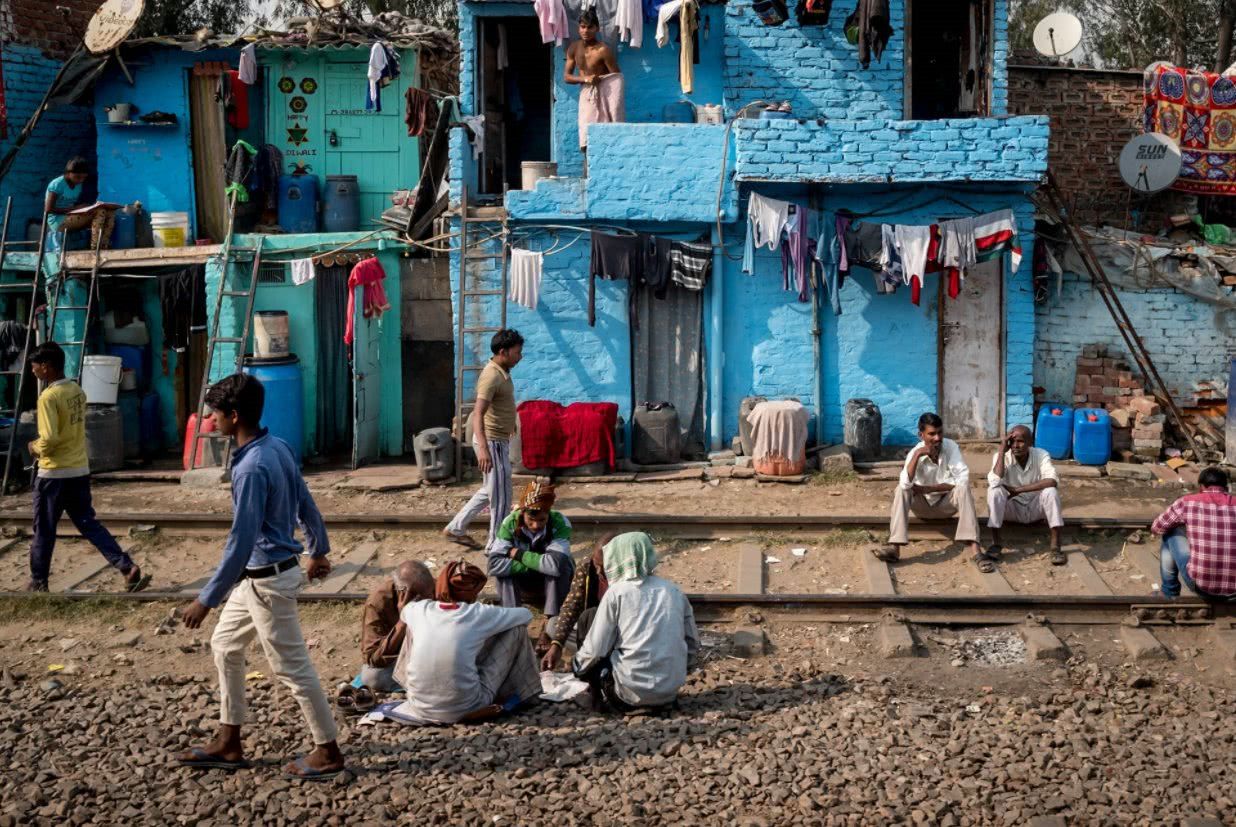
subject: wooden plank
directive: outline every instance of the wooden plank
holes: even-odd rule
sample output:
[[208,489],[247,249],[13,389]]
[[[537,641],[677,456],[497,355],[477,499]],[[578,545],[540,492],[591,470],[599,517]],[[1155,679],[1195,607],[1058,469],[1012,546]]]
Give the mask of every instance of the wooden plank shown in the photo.
[[[1160,583],[1161,578],[1159,559],[1153,542],[1137,544],[1126,542],[1123,547],[1123,554],[1129,560],[1154,584]],[[1181,595],[1196,597],[1195,593],[1181,581]]]
[[735,590],[739,594],[763,594],[765,590],[765,578],[764,555],[761,547],[753,544],[743,544],[739,547]]
[[858,553],[861,557],[869,588],[869,593],[877,595],[882,594],[887,595],[896,594],[888,564],[875,558],[871,551],[870,547],[859,547]]
[[347,553],[341,562],[333,568],[331,574],[321,581],[312,584],[304,590],[308,593],[321,594],[337,594],[343,591],[378,552],[380,544],[376,542],[370,541],[361,543]]

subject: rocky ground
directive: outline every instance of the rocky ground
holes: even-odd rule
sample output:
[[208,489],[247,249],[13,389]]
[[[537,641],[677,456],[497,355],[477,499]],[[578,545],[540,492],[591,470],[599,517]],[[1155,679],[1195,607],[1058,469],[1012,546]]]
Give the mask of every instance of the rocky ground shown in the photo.
[[[1230,819],[1236,792],[1230,725],[1235,710],[1228,672],[1187,639],[1171,641],[1178,660],[1150,668],[1127,666],[1101,630],[1066,637],[1075,656],[1066,664],[1025,664],[1001,630],[961,635],[944,629],[923,637],[931,656],[895,662],[870,658],[870,629],[862,626],[795,626],[769,630],[775,650],[766,658],[739,661],[719,646],[685,687],[677,713],[651,717],[604,717],[572,704],[538,706],[496,724],[427,729],[343,726],[341,737],[352,772],[337,780],[314,786],[281,777],[280,766],[307,746],[300,714],[256,650],[250,659],[252,720],[247,737],[253,770],[196,774],[170,763],[172,752],[203,741],[213,730],[217,706],[207,633],[154,633],[167,606],[69,606],[37,601],[0,610],[0,827],[21,824],[374,824],[391,822],[437,824],[1025,824],[1049,816],[1048,824],[1175,824],[1190,818]],[[355,608],[318,606],[302,610],[318,668],[331,684],[349,674],[356,636]]]

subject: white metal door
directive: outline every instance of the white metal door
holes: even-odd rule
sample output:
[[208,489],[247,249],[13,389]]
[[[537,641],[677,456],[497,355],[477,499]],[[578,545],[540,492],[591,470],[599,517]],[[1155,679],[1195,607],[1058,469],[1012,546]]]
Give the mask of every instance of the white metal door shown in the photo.
[[1003,351],[1003,268],[1000,259],[976,266],[970,270],[956,299],[943,295],[940,317],[940,406],[946,434],[955,439],[995,439],[1000,433]]

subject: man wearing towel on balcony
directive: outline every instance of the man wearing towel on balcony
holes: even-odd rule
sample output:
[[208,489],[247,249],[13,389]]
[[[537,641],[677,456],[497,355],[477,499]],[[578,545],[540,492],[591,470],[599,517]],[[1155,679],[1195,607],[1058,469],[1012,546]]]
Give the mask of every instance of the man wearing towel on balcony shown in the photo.
[[982,552],[978,543],[979,533],[974,502],[969,486],[969,469],[956,442],[943,436],[943,422],[936,413],[923,413],[918,422],[919,442],[907,457],[892,504],[889,542],[884,546],[873,551],[877,558],[890,563],[899,560],[901,547],[908,543],[908,521],[911,510],[922,519],[957,518],[955,540],[966,544],[979,568],[985,572],[994,570],[994,562]]
[[578,108],[579,137],[581,150],[587,151],[587,127],[593,123],[616,123],[625,121],[624,82],[614,49],[598,39],[599,22],[595,8],[588,8],[581,13],[579,21],[579,40],[571,44],[567,52],[564,76],[565,83],[583,85]]

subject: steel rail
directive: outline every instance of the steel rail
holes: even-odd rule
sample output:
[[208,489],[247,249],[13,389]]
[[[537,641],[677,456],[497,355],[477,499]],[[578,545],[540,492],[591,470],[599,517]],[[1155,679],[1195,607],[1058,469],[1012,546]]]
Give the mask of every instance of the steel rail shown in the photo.
[[[1149,595],[1092,596],[1046,595],[909,595],[743,594],[705,593],[687,595],[699,621],[707,623],[732,622],[747,625],[764,621],[803,623],[818,622],[841,623],[873,622],[890,617],[907,622],[934,625],[992,626],[1040,622],[1069,625],[1108,625],[1129,622],[1137,609],[1162,610],[1188,616],[1188,624],[1208,625],[1216,618],[1236,618],[1236,606],[1229,604],[1208,604],[1197,601],[1176,601]],[[197,591],[165,592],[128,593],[72,592],[38,595],[37,599],[134,603],[182,603],[197,597]],[[358,592],[332,594],[302,593],[298,600],[307,604],[363,602],[368,595]],[[26,592],[0,592],[0,600],[33,597]]]
[[[708,538],[744,529],[750,531],[822,531],[851,528],[887,529],[888,519],[886,515],[797,515],[791,516],[757,515],[649,514],[636,513],[622,514],[566,513],[574,527],[607,530],[652,530],[659,534]],[[111,526],[155,525],[168,530],[208,529],[221,530],[231,527],[230,513],[179,513],[101,512],[96,515],[100,521]],[[446,523],[443,515],[406,514],[325,514],[326,525],[337,530],[438,530]],[[1147,529],[1154,515],[1143,518],[1086,517],[1066,519],[1066,527],[1078,530],[1126,530]],[[24,511],[0,511],[0,526],[30,524],[31,513]],[[910,525],[927,529],[950,529],[955,521],[941,520],[925,521],[913,517]],[[472,524],[479,527],[487,524],[479,519]]]

